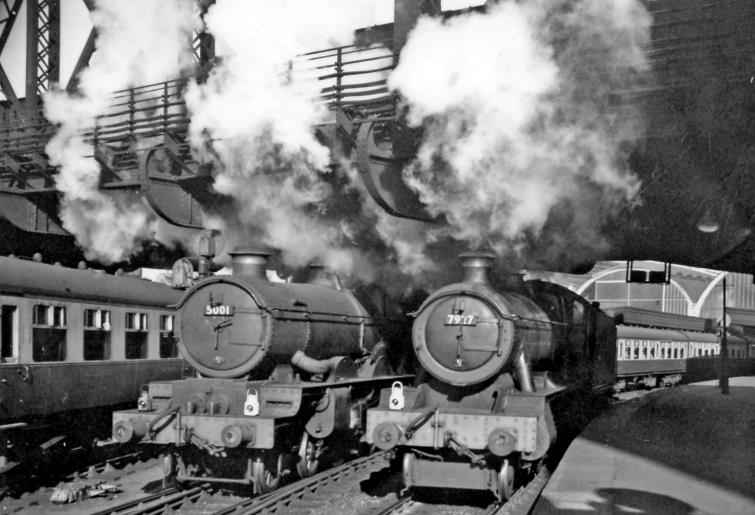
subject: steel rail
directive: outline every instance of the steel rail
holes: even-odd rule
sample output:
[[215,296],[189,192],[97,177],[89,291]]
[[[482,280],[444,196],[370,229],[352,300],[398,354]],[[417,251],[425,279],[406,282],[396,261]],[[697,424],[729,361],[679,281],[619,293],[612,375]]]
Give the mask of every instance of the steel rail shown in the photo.
[[492,514],[497,515],[528,515],[537,501],[551,476],[550,472],[546,466],[543,466],[531,481],[525,486],[519,489],[501,506],[493,511]]
[[151,513],[161,513],[168,505],[176,503],[183,503],[188,499],[197,498],[209,490],[209,484],[204,484],[187,490],[181,491],[174,487],[169,487],[152,494],[119,504],[91,514],[92,515],[118,515],[120,514],[139,515]]
[[320,487],[360,471],[371,466],[376,465],[390,454],[390,450],[376,453],[349,461],[340,466],[328,469],[307,479],[301,480],[264,495],[247,500],[225,509],[218,511],[214,515],[248,515],[260,513],[266,510],[274,512],[277,505],[285,505],[308,493],[316,491]]

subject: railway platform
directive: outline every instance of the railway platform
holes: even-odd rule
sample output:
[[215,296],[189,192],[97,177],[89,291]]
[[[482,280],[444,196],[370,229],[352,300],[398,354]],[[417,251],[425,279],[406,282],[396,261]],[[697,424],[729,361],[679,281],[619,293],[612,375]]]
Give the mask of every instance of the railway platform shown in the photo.
[[715,380],[651,392],[645,396],[618,403],[589,424],[580,436],[572,442],[532,512],[536,515],[597,513],[602,514],[718,514],[722,515],[755,514],[755,377],[730,378],[730,395],[722,395]]

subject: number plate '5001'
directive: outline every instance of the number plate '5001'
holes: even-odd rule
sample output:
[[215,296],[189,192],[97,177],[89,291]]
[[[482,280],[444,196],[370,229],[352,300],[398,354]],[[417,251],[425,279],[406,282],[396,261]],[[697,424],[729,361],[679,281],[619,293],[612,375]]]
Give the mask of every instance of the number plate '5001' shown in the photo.
[[477,315],[471,315],[449,314],[446,318],[444,325],[465,326],[476,326],[478,323],[478,319]]
[[233,316],[233,306],[227,305],[206,305],[204,316]]

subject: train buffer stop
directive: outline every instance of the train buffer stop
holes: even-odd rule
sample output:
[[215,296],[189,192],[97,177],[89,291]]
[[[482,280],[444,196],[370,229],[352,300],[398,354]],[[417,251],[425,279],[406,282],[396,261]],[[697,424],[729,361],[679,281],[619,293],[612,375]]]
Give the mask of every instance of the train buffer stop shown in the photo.
[[730,395],[722,395],[716,380],[691,384],[653,392],[643,397],[616,404],[588,425],[581,435],[572,442],[533,510],[534,515],[567,514],[646,514],[673,515],[680,514],[755,515],[755,377],[730,378]]

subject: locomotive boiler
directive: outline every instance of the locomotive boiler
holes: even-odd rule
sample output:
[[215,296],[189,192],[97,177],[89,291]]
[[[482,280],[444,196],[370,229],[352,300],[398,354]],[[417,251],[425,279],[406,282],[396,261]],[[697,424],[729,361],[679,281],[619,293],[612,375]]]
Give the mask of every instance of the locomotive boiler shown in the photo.
[[516,275],[506,284],[492,286],[489,274],[494,256],[486,254],[469,254],[462,256],[465,275],[461,282],[443,287],[429,296],[417,312],[412,331],[413,349],[423,371],[416,387],[398,381],[382,391],[379,405],[368,411],[366,439],[381,449],[395,449],[402,455],[404,486],[477,489],[491,491],[499,500],[509,498],[519,483],[535,470],[557,438],[557,420],[553,413],[572,393],[610,392],[614,378],[616,332],[613,319],[580,296],[560,286],[542,281],[524,281]]
[[251,250],[237,250],[233,256],[233,275],[208,277],[191,288],[178,304],[182,322],[178,332],[180,348],[186,360],[197,369],[199,377],[178,381],[153,382],[142,395],[137,409],[114,413],[113,436],[120,442],[138,441],[165,446],[165,474],[180,481],[211,480],[249,484],[258,492],[275,489],[284,473],[295,469],[301,477],[313,474],[329,441],[345,442],[348,436],[356,440],[364,432],[366,408],[376,404],[379,388],[412,376],[393,374],[402,349],[395,344],[403,331],[408,337],[408,318],[374,290],[360,294],[341,288],[334,276],[316,272],[307,283],[270,282],[265,275],[267,253]]

